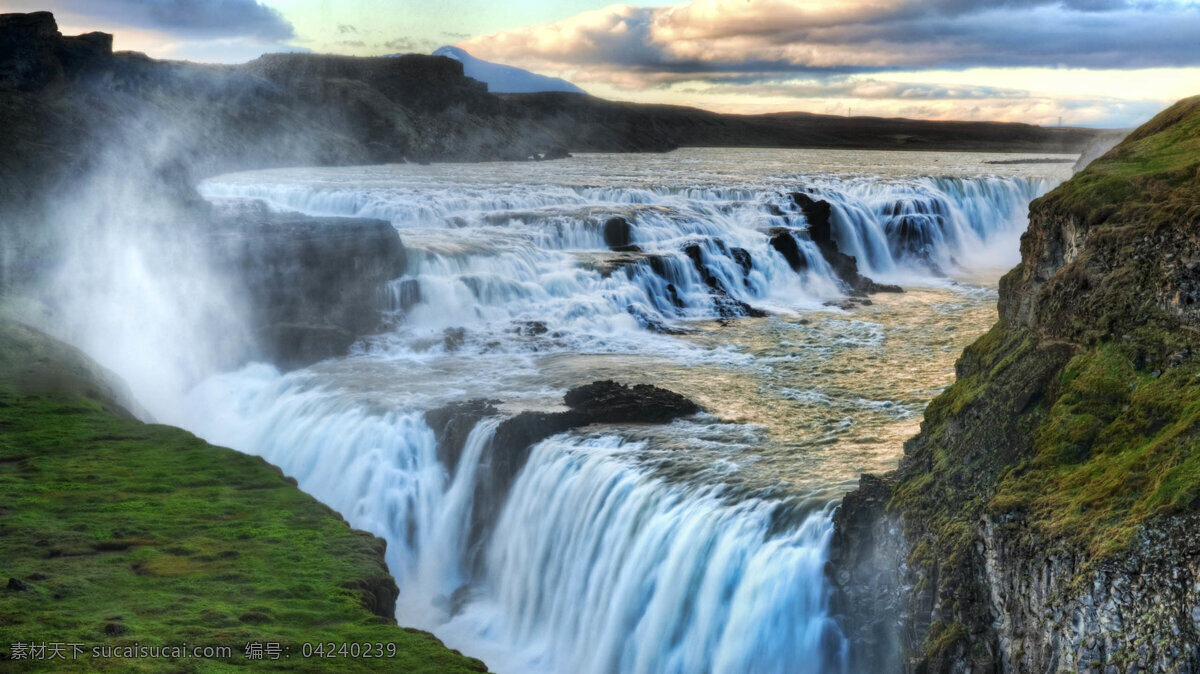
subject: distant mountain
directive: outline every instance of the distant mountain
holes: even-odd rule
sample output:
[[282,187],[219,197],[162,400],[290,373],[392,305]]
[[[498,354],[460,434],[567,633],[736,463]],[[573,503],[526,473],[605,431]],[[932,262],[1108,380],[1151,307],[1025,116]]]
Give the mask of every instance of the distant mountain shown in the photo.
[[446,57],[462,62],[466,76],[487,84],[490,92],[499,94],[512,93],[565,92],[582,94],[586,92],[577,86],[563,79],[541,75],[511,66],[494,63],[476,58],[461,48],[450,46],[444,46],[434,51],[433,55]]

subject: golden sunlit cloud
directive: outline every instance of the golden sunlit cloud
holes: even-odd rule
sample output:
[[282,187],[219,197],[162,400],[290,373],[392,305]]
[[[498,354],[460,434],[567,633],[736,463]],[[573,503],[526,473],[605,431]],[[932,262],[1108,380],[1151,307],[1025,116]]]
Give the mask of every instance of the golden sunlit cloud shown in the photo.
[[721,111],[751,113],[793,110],[949,119],[984,119],[1129,127],[1170,102],[1200,89],[1200,10],[1195,3],[1070,0],[1055,2],[1032,0],[1015,6],[973,0],[820,2],[808,0],[697,0],[667,7],[611,6],[552,23],[479,36],[459,43],[474,55],[570,79],[598,95],[642,102],[684,103]]

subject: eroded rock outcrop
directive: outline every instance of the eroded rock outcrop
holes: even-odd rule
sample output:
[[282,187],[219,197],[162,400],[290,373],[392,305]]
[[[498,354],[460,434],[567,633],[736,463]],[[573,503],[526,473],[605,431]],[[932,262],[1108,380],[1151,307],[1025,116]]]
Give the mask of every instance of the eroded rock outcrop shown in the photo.
[[[509,417],[499,423],[489,445],[485,448],[475,480],[472,507],[469,557],[479,561],[479,551],[500,511],[514,481],[527,460],[533,445],[553,435],[592,424],[623,423],[663,423],[700,412],[700,407],[680,394],[648,384],[629,386],[605,379],[571,389],[564,395],[565,411],[525,411]],[[453,474],[457,470],[464,444],[475,425],[483,418],[500,415],[496,401],[474,400],[455,403],[426,412],[426,421],[435,432],[438,443],[438,456]]]
[[[957,365],[957,382],[928,406],[920,435],[907,442],[899,470],[884,481],[867,478],[837,516],[830,572],[845,629],[870,653],[889,650],[903,670],[943,672],[1193,672],[1200,669],[1200,552],[1196,532],[1200,485],[1200,358],[1200,272],[1200,97],[1171,106],[1068,182],[1032,204],[1029,231],[1022,237],[1022,262],[1000,283],[1000,323],[966,350]],[[892,611],[891,622],[879,618],[879,611]]]
[[[722,318],[755,317],[765,317],[766,312],[732,296],[722,279],[712,273],[704,248],[698,243],[692,243],[684,246],[684,252],[709,290],[717,315]],[[713,243],[720,250],[728,254],[729,250],[722,239],[713,239]],[[747,273],[745,265],[741,265],[743,270],[743,274]],[[669,286],[668,291],[673,291]]]
[[[797,192],[790,195],[793,202],[800,210],[808,224],[807,235],[816,245],[822,256],[836,275],[849,289],[852,295],[859,296],[879,292],[904,292],[898,285],[880,284],[860,274],[856,258],[841,252],[833,236],[832,207],[826,200],[816,200],[806,194]],[[789,231],[777,232],[772,236],[771,245],[782,253],[794,270],[801,271],[807,264],[794,240],[787,240],[796,235]]]
[[319,218],[290,213],[273,213],[257,201],[214,210],[210,223],[216,257],[244,287],[252,325],[265,358],[287,370],[346,353],[356,339],[381,327],[379,291],[385,283],[404,274],[406,255],[398,233],[388,221],[359,218]]

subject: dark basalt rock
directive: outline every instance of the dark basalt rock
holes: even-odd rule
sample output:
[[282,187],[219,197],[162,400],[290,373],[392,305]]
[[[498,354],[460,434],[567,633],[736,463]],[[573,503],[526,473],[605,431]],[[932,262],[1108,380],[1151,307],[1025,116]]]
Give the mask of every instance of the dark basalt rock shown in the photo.
[[732,247],[729,249],[732,257],[739,265],[742,269],[744,275],[749,275],[753,266],[753,262],[751,254],[743,248],[737,247]]
[[[658,334],[675,335],[686,335],[689,331],[668,325],[655,314],[650,313],[637,304],[627,306],[627,312],[635,317],[641,327],[650,332]],[[674,287],[668,283],[667,289],[676,306],[683,306]]]
[[832,211],[831,205],[826,200],[815,200],[807,194],[797,192],[790,195],[793,201],[801,211],[808,223],[810,238],[819,245],[825,243],[832,243],[832,227],[831,223]]
[[836,243],[833,239],[831,221],[832,209],[830,204],[823,200],[815,200],[804,193],[791,193],[791,198],[803,213],[809,225],[808,234],[837,276],[841,280],[849,287],[851,294],[860,296],[878,292],[903,292],[903,289],[896,285],[880,284],[859,273],[856,258],[840,252]]
[[610,249],[617,250],[623,247],[632,245],[632,225],[623,217],[619,217],[608,218],[603,227],[603,235],[605,243]]
[[112,55],[113,43],[113,35],[101,32],[93,32],[74,36],[61,36],[56,47],[56,54],[62,64],[65,71],[70,76],[105,65]]
[[316,218],[295,214],[270,213],[261,203],[251,202],[215,209],[211,219],[213,249],[229,275],[242,281],[262,355],[285,370],[301,367],[323,359],[345,354],[356,338],[380,328],[379,290],[384,284],[404,273],[406,255],[395,228],[387,221],[351,218]]
[[422,301],[422,297],[419,280],[413,279],[404,279],[399,285],[396,300],[398,309],[405,312]]
[[[767,313],[729,295],[728,290],[722,281],[710,272],[705,261],[704,253],[699,244],[694,243],[686,246],[684,252],[690,260],[703,281],[709,287],[716,311],[719,318],[765,317]],[[726,250],[725,244],[717,238],[715,242],[721,249]]]
[[272,362],[284,370],[291,370],[331,358],[345,355],[357,338],[355,334],[346,328],[327,324],[312,324],[279,322],[269,324],[259,329],[258,336],[264,343]]
[[451,476],[455,475],[462,450],[471,431],[480,420],[489,416],[495,416],[500,413],[494,405],[499,401],[476,399],[467,401],[452,403],[443,407],[427,411],[425,415],[425,421],[434,432],[437,439],[437,455],[440,462],[446,466]]
[[456,351],[464,344],[466,337],[466,329],[459,327],[454,328],[446,328],[443,332],[443,348],[448,352],[452,352]]
[[[552,435],[574,428],[594,423],[665,423],[673,419],[700,412],[699,406],[681,395],[655,386],[643,384],[631,387],[609,380],[595,382],[569,390],[564,397],[564,402],[570,409],[564,412],[523,412],[501,423],[496,432],[493,442],[493,470],[498,469],[507,493],[507,484],[523,464],[529,449],[532,445]],[[496,458],[501,456],[508,457],[497,462]]]
[[31,90],[43,87],[64,77],[62,65],[57,57],[55,48],[60,36],[54,17],[50,12],[37,12],[28,14],[0,14],[0,88]]
[[797,272],[802,272],[808,269],[808,262],[801,251],[793,233],[789,229],[779,228],[772,230],[769,245],[783,255],[793,270]]
[[[628,386],[606,379],[569,390],[563,399],[569,410],[558,412],[524,411],[500,423],[480,462],[473,496],[468,557],[476,572],[481,561],[482,547],[517,475],[527,460],[533,445],[553,435],[594,423],[663,423],[699,412],[700,407],[682,395],[651,385]],[[435,432],[439,458],[453,474],[457,469],[467,437],[481,418],[497,415],[496,401],[473,400],[449,405],[426,413],[426,421]]]
[[854,645],[851,665],[853,671],[900,671],[897,659],[902,650],[898,621],[903,612],[904,600],[901,573],[908,551],[900,531],[900,525],[887,517],[887,508],[895,482],[895,477],[862,474],[857,490],[847,494],[833,516],[834,528],[825,574],[833,588],[830,604],[831,615],[849,632],[847,636]]
[[536,156],[538,160],[542,161],[549,160],[554,160],[571,158],[572,156],[565,147],[559,146],[550,149]]
[[652,271],[660,277],[667,278],[667,266],[664,256],[652,254],[646,257],[647,262],[650,266]]
[[78,74],[110,65],[112,57],[112,35],[99,32],[67,37],[60,35],[54,16],[49,12],[0,14],[0,89],[14,89],[22,91],[35,91],[65,80],[75,78]]
[[564,401],[570,408],[589,416],[591,422],[618,423],[663,423],[675,418],[697,413],[700,409],[694,402],[677,393],[651,385],[641,384],[630,387],[610,380],[603,380],[572,389],[564,396]]
[[546,334],[549,330],[548,326],[543,321],[526,321],[517,326],[517,332],[522,335],[531,337]]
[[683,308],[685,305],[682,299],[679,295],[677,287],[671,283],[667,283],[666,290],[674,306],[678,308]]

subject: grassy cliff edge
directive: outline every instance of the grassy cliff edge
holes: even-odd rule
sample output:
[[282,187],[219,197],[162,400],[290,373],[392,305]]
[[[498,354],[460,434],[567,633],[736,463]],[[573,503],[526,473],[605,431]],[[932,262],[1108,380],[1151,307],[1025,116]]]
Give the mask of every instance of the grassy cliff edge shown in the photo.
[[[920,434],[907,443],[899,471],[884,479],[887,497],[875,499],[879,521],[898,523],[909,546],[894,576],[901,608],[900,661],[908,671],[1179,671],[1200,665],[1200,544],[1195,533],[1200,522],[1200,207],[1200,96],[1174,104],[1067,182],[1031,205],[1029,231],[1022,237],[1022,262],[1001,281],[999,323],[962,353],[955,383],[928,406]],[[841,538],[847,551],[834,552],[860,575],[880,562],[862,563],[863,543]],[[841,521],[857,526],[866,532],[862,513],[847,513]],[[871,601],[858,596],[858,611]]]
[[[66,659],[10,661],[29,670],[73,668],[116,671],[222,671],[247,664],[269,669],[324,671],[332,666],[352,671],[460,672],[487,671],[483,663],[448,649],[429,634],[398,628],[391,617],[397,590],[383,562],[384,541],[350,526],[335,512],[297,489],[295,482],[259,458],[210,445],[181,429],[138,422],[118,403],[120,393],[83,354],[19,323],[0,319],[0,571],[7,586],[0,590],[0,659],[13,658],[14,644],[83,644],[82,653],[63,646]],[[231,648],[230,658],[94,658],[92,648],[183,646]],[[305,657],[304,643],[358,644],[335,657]],[[279,659],[247,659],[246,645],[279,643]],[[352,657],[349,653],[365,650],[385,658]]]

